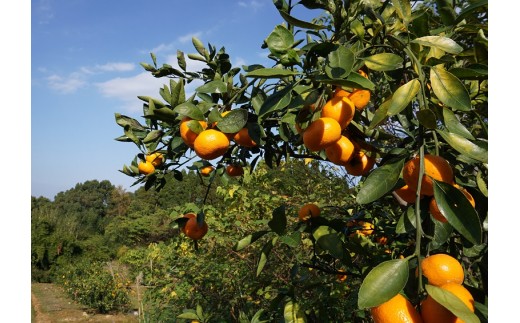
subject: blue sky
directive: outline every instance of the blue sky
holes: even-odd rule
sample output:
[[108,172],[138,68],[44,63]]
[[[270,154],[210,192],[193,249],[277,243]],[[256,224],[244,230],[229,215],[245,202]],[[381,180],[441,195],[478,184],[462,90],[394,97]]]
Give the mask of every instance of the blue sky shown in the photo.
[[[206,45],[210,43],[218,48],[225,47],[235,67],[257,63],[268,65],[272,63],[266,56],[268,51],[261,48],[262,43],[276,25],[283,22],[271,0],[181,1],[155,1],[55,0],[31,0],[31,89],[32,93],[31,116],[31,196],[52,198],[59,192],[67,190],[87,180],[108,180],[114,185],[121,185],[131,192],[134,179],[119,172],[125,164],[129,164],[138,150],[134,144],[117,142],[113,139],[122,135],[122,129],[115,122],[114,113],[118,112],[141,120],[142,102],[136,96],[145,95],[159,98],[158,89],[169,80],[154,78],[140,66],[140,62],[151,63],[150,52],[156,53],[159,66],[165,62],[175,66],[177,49],[187,53],[196,53],[191,40],[194,35]],[[299,11],[293,13],[302,20],[321,14],[318,10]],[[187,68],[197,69],[201,66],[200,62],[190,61]],[[192,85],[187,91],[194,90]]]

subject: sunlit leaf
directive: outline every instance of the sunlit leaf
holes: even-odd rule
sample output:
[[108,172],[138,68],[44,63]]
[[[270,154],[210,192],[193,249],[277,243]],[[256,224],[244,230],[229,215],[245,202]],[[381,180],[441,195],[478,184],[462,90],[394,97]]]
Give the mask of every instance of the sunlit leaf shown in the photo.
[[453,133],[467,139],[471,140],[475,140],[475,139],[469,130],[461,123],[457,117],[454,112],[449,109],[442,109],[444,123],[449,132]]
[[409,271],[408,261],[404,259],[395,259],[382,262],[371,270],[364,279],[359,290],[358,297],[358,307],[361,309],[369,308],[377,306],[387,301],[399,293],[404,287],[408,281]]
[[303,323],[307,322],[305,314],[298,303],[294,302],[290,300],[285,304],[284,309],[284,322],[287,323]]
[[399,113],[408,106],[408,105],[416,96],[420,89],[420,83],[418,79],[412,79],[412,80],[401,86],[396,90],[392,96],[391,100],[388,107],[387,114],[390,116],[395,115]]
[[246,125],[248,117],[248,112],[244,109],[234,109],[228,113],[219,121],[217,125],[218,129],[225,133],[236,133]]
[[427,284],[425,288],[429,295],[438,303],[447,309],[459,318],[464,322],[469,323],[480,323],[480,321],[476,315],[468,308],[466,304],[454,294],[449,291],[445,290],[440,287],[435,286]]
[[223,93],[227,92],[227,84],[219,80],[214,80],[207,83],[196,88],[195,91],[205,93]]
[[398,69],[402,67],[403,61],[402,57],[392,53],[380,53],[367,57],[363,58],[365,64],[369,69],[377,71],[389,71]]
[[488,157],[488,152],[487,148],[483,144],[479,145],[457,134],[438,129],[436,130],[448,144],[460,153],[467,156],[471,158],[482,162],[487,163]]
[[325,71],[328,76],[332,79],[341,79],[346,77],[351,72],[354,62],[355,57],[353,51],[343,46],[338,46],[336,49],[328,54],[325,67]]
[[264,245],[261,251],[260,257],[257,268],[256,276],[259,276],[263,269],[266,264],[268,257],[278,238],[279,237],[275,236]]
[[472,108],[469,94],[463,83],[456,77],[438,65],[431,68],[430,78],[433,91],[437,97],[441,102],[455,110],[468,111]]
[[458,54],[463,51],[463,48],[453,40],[450,38],[442,36],[424,36],[419,38],[412,40],[412,42],[431,47],[435,47],[444,51],[451,54]]
[[320,248],[326,251],[333,256],[339,259],[342,259],[344,255],[343,244],[337,231],[328,226],[320,226],[313,232],[313,236]]
[[270,231],[265,230],[263,231],[259,231],[249,235],[237,242],[233,248],[233,250],[238,251],[239,251],[245,248],[269,232]]

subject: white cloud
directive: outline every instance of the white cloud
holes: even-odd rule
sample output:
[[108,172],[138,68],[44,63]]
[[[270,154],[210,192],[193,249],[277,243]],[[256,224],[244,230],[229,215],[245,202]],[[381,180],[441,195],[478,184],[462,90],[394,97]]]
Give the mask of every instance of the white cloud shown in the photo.
[[151,53],[158,54],[158,53],[171,51],[175,49],[175,44],[173,43],[165,44],[163,43],[150,50],[146,52],[148,53]]
[[35,15],[38,19],[38,23],[41,24],[48,24],[54,17],[54,12],[51,5],[52,0],[40,0],[35,8]]
[[188,34],[178,37],[178,41],[183,44],[191,41],[193,37],[200,38],[200,37],[202,33],[200,32],[194,32],[196,33],[192,33]]
[[46,78],[47,81],[50,88],[64,94],[72,93],[86,85],[86,81],[81,73],[73,73],[67,77],[62,77],[58,75],[54,74]]
[[134,70],[136,65],[132,63],[114,62],[113,63],[109,63],[102,65],[96,65],[96,69],[100,70],[101,71],[107,71],[109,72],[114,71],[121,72],[130,71]]
[[251,1],[239,1],[238,4],[241,7],[246,8],[250,8],[256,11],[258,9],[264,6],[265,3],[261,1],[253,0],[249,0]]

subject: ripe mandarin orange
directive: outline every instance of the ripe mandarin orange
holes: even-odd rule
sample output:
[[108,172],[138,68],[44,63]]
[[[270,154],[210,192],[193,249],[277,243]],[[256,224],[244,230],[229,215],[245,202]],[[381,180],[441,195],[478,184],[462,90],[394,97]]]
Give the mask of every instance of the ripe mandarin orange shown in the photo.
[[[364,109],[368,104],[371,98],[371,94],[369,90],[363,89],[353,89],[352,92],[349,92],[340,88],[336,88],[335,96],[344,96],[350,99],[350,100],[358,110]],[[364,77],[368,79],[368,75],[364,71],[360,70],[357,72]]]
[[211,160],[219,157],[224,155],[229,148],[230,142],[227,136],[223,133],[217,130],[213,129],[208,129],[201,132],[197,137],[194,142],[194,149],[197,155],[201,158],[207,160]]
[[410,204],[411,204],[415,203],[416,199],[416,191],[412,189],[407,185],[405,185],[400,188],[399,188],[394,191],[401,199]]
[[316,204],[312,203],[308,203],[301,207],[298,212],[298,216],[301,221],[306,221],[310,219],[311,218],[320,216],[321,212],[321,210]]
[[142,174],[147,175],[153,173],[155,170],[155,168],[151,162],[147,161],[141,161],[140,163],[139,161],[138,167],[139,173]]
[[[421,302],[421,315],[424,323],[436,323],[440,322],[453,323],[463,323],[463,321],[446,308],[437,302],[429,295]],[[469,308],[471,312],[474,312],[474,299],[470,292],[462,285],[454,283],[448,283],[439,287],[450,292],[458,298]]]
[[[181,121],[180,126],[180,134],[182,139],[185,143],[187,145],[191,148],[193,149],[194,147],[194,142],[198,135],[197,133],[191,130],[188,126],[188,122],[189,122],[194,119],[192,119],[188,117],[184,117]],[[207,128],[207,122],[202,120],[198,121],[201,126],[203,130]]]
[[161,153],[157,152],[155,153],[149,154],[145,157],[146,161],[147,161],[151,162],[154,167],[158,167],[159,166],[163,163],[164,159],[163,155]]
[[415,308],[410,301],[400,294],[398,294],[386,302],[370,309],[371,315],[375,323],[422,323],[423,321],[419,313]]
[[244,170],[242,166],[241,165],[231,164],[226,167],[226,172],[229,176],[236,177],[241,176],[244,174]]
[[[454,176],[453,171],[449,163],[443,157],[429,154],[424,154],[424,174],[421,185],[421,195],[433,196],[433,183],[432,178],[436,180],[448,183],[453,185],[453,178]],[[418,156],[409,160],[405,165],[403,169],[403,178],[406,184],[413,190],[417,190],[419,173],[420,159]]]
[[422,259],[421,264],[422,274],[427,278],[430,285],[439,286],[449,283],[453,283],[462,284],[464,280],[464,271],[462,266],[458,260],[447,254],[435,254]]
[[210,165],[209,165],[202,167],[200,170],[200,172],[202,176],[206,177],[210,176],[211,173],[214,169],[214,167]]
[[368,174],[375,164],[375,158],[371,157],[366,154],[361,150],[356,150],[350,160],[344,165],[345,168],[350,175],[357,176],[364,176]]
[[234,135],[233,140],[238,144],[241,146],[246,147],[254,147],[257,145],[255,141],[253,141],[249,134],[248,129],[249,128],[242,128],[241,130]]
[[337,121],[340,125],[341,129],[344,129],[352,120],[354,116],[355,112],[355,106],[349,98],[342,96],[334,96],[330,100],[326,102],[321,111],[321,117],[329,117]]
[[355,149],[353,144],[346,136],[341,136],[341,138],[325,149],[326,156],[331,162],[337,165],[344,165],[350,160],[353,155]]
[[332,118],[326,117],[321,117],[310,124],[305,130],[303,134],[303,140],[304,144],[309,150],[314,151],[318,151],[326,148],[341,138],[341,128],[338,122]]
[[208,230],[208,226],[206,222],[205,221],[199,226],[197,222],[197,215],[194,213],[188,213],[183,216],[183,217],[188,219],[182,229],[182,231],[185,235],[194,240],[199,240],[207,234]]

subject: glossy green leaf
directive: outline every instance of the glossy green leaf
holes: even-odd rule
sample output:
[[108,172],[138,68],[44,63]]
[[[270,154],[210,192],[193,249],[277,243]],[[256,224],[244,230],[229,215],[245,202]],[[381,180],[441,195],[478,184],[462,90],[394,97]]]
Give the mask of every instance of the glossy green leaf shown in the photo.
[[391,101],[391,99],[385,101],[377,108],[371,121],[369,127],[370,130],[374,129],[388,118],[388,109],[390,105]]
[[450,38],[442,36],[424,36],[419,38],[412,40],[413,43],[417,43],[426,46],[431,47],[435,47],[447,53],[454,54],[458,54],[462,52],[463,48],[453,40]]
[[326,251],[333,256],[341,260],[344,256],[343,243],[337,231],[328,226],[320,226],[313,232],[313,236],[316,241],[317,245],[322,249]]
[[437,131],[443,138],[448,144],[460,153],[467,156],[471,158],[482,162],[487,163],[488,159],[488,154],[487,147],[484,147],[484,145],[479,145],[457,134],[438,129]]
[[207,59],[208,57],[208,53],[203,44],[197,37],[192,37],[192,43],[194,47],[200,55],[201,55]]
[[356,198],[357,203],[362,204],[366,204],[375,201],[393,189],[399,178],[404,164],[404,158],[385,164],[373,170],[364,182]]
[[365,64],[369,69],[377,71],[389,71],[398,69],[402,67],[403,61],[402,57],[392,53],[380,53],[367,57],[363,58]]
[[219,80],[214,80],[200,86],[195,89],[195,91],[205,93],[223,93],[227,92],[227,84]]
[[235,133],[239,131],[246,125],[248,118],[248,114],[247,110],[243,109],[234,109],[227,114],[219,121],[217,125],[218,129],[225,133]]
[[382,262],[371,270],[364,279],[360,287],[358,295],[358,305],[359,309],[371,308],[379,305],[387,301],[399,293],[404,287],[408,281],[409,271],[408,261],[404,259],[395,259]]
[[296,231],[289,235],[285,235],[280,237],[280,241],[291,247],[296,247],[300,244],[301,240],[301,233],[298,231]]
[[153,130],[149,132],[143,140],[143,143],[149,143],[154,141],[161,137],[163,135],[163,131],[161,130]]
[[254,233],[247,236],[237,242],[233,248],[234,251],[239,251],[247,247],[269,232],[270,231],[264,230],[262,231],[254,232]]
[[267,97],[263,103],[260,109],[259,117],[262,117],[267,114],[276,111],[280,110],[286,107],[291,101],[291,92],[293,88],[293,84],[289,84],[289,85]]
[[280,78],[290,76],[298,75],[301,73],[287,69],[275,68],[259,68],[247,73],[245,77],[266,78]]
[[437,97],[441,102],[455,110],[467,111],[471,111],[471,100],[468,92],[463,83],[456,77],[438,65],[431,68],[430,78],[433,91]]
[[453,227],[457,231],[469,241],[474,244],[480,244],[482,241],[482,228],[479,217],[475,209],[463,193],[458,189],[452,185],[434,180],[434,197],[440,212],[448,221]]
[[473,80],[487,79],[488,75],[488,73],[487,66],[481,65],[478,66],[469,67],[461,68],[463,67],[449,69],[451,70],[448,71],[453,74],[455,76],[460,79]]
[[406,108],[415,97],[421,88],[420,83],[418,79],[414,79],[399,87],[394,93],[389,104],[387,113],[390,116],[396,115]]
[[176,82],[172,79],[170,79],[170,91],[171,89],[170,97],[171,97],[170,101],[170,105],[172,106],[176,106],[186,101],[185,94],[184,86],[184,82],[182,78],[177,82]]
[[480,321],[476,315],[466,306],[462,300],[452,293],[439,287],[427,284],[425,288],[428,294],[438,303],[447,309],[455,315],[466,323],[480,323]]
[[444,223],[433,219],[432,220],[434,224],[433,231],[433,239],[429,242],[430,249],[434,250],[440,247],[446,243],[450,237],[453,231],[453,227],[448,223]]
[[351,72],[346,79],[332,79],[325,75],[320,75],[315,77],[315,81],[328,84],[332,84],[338,86],[367,89],[371,91],[375,90],[375,84],[368,79],[359,74],[355,72]]
[[351,71],[354,64],[355,58],[354,53],[349,49],[344,46],[338,46],[336,49],[328,54],[325,67],[325,71],[327,75],[332,79],[342,79],[348,76]]
[[276,54],[281,54],[290,48],[291,48],[294,42],[294,36],[285,26],[281,25],[277,25],[273,31],[269,35],[265,41],[271,53]]
[[284,315],[284,322],[287,323],[303,323],[307,322],[307,320],[304,312],[298,303],[294,302],[290,300],[285,304],[283,313]]
[[415,205],[409,205],[406,210],[407,211],[403,212],[399,219],[395,229],[396,233],[401,234],[405,233],[410,232],[416,229],[416,222],[417,224],[415,213]]
[[477,173],[477,177],[476,179],[478,188],[482,193],[484,196],[488,197],[488,194],[487,185],[483,178],[482,171],[480,171]]
[[285,209],[285,205],[281,205],[273,210],[272,215],[272,219],[268,222],[268,226],[272,229],[271,230],[279,235],[283,235],[285,232],[287,224],[286,214]]
[[461,123],[457,117],[454,112],[449,109],[442,109],[442,112],[445,126],[450,133],[453,133],[467,139],[471,140],[475,140],[475,139],[469,130]]
[[290,15],[285,11],[283,10],[279,10],[280,15],[290,24],[297,27],[309,29],[314,30],[320,30],[326,28],[325,26],[321,25],[314,24],[309,22],[300,20]]
[[185,312],[177,316],[178,319],[197,320],[199,320],[200,319],[198,315],[192,310],[185,310]]
[[268,259],[268,257],[272,249],[276,243],[278,238],[279,237],[275,236],[264,245],[261,251],[260,257],[257,268],[256,276],[259,276],[265,266]]
[[182,116],[187,116],[195,120],[201,120],[205,119],[203,114],[197,106],[190,102],[186,102],[177,106],[172,110],[176,113],[177,113]]
[[147,129],[136,120],[132,118],[125,115],[123,115],[119,113],[115,113],[115,119],[117,124],[122,127],[129,126],[134,129],[143,130]]

